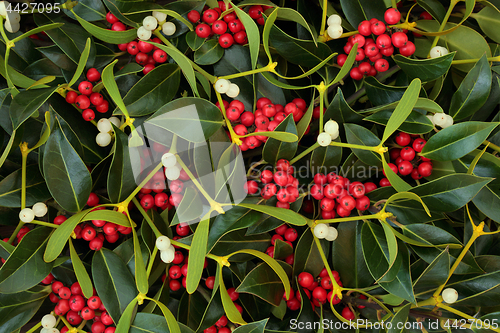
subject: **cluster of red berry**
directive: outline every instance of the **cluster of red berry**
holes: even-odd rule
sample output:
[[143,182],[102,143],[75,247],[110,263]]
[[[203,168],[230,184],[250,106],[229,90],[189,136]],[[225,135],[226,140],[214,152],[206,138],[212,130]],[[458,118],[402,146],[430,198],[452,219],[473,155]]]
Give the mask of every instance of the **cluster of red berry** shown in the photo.
[[277,197],[276,207],[288,209],[291,203],[295,202],[299,196],[299,182],[297,178],[293,177],[293,169],[288,161],[284,159],[281,159],[277,161],[274,172],[267,169],[263,170],[260,175],[260,183],[264,186],[261,190],[259,187],[259,183],[254,180],[249,180],[245,185],[247,193],[252,194],[258,194],[259,190],[260,189],[260,194],[264,200],[268,200],[275,196]]
[[[230,102],[223,100],[227,118],[233,123],[234,132],[238,135],[243,136],[253,132],[258,132],[273,131],[290,113],[296,123],[302,118],[307,108],[306,102],[302,98],[297,98],[284,106],[279,104],[273,104],[270,99],[263,97],[257,100],[255,113],[248,111],[244,111],[244,104],[236,99]],[[260,135],[246,137],[242,139],[242,144],[239,148],[243,151],[250,149],[254,149],[266,142],[268,137]],[[221,107],[217,101],[216,106]]]
[[[228,324],[228,320],[227,318],[224,314],[216,323],[216,324],[208,328],[203,331],[205,333],[230,333],[233,331],[227,326]],[[234,288],[230,288],[233,289],[234,292]]]
[[[218,40],[221,47],[225,48],[229,48],[235,43],[242,45],[247,44],[248,40],[244,25],[238,18],[234,12],[229,13],[220,18],[221,14],[226,11],[226,4],[222,1],[218,1],[218,7],[210,9],[206,5],[201,15],[196,9],[189,12],[187,16],[190,21],[194,23],[199,23],[194,30],[199,38],[209,38],[215,35],[218,35]],[[249,16],[256,20],[257,24],[264,25],[265,22],[262,16],[263,11],[273,7],[267,6],[254,5],[250,7],[248,12]],[[231,4],[229,8],[233,7]],[[200,18],[202,22],[200,23]]]
[[80,109],[82,109],[82,117],[87,121],[95,120],[95,112],[90,108],[92,104],[99,113],[106,113],[109,108],[109,104],[100,93],[92,91],[94,86],[91,82],[95,82],[100,81],[101,75],[97,69],[92,68],[87,71],[86,75],[87,81],[83,81],[79,84],[78,89],[79,93],[72,90],[67,92],[66,98],[66,102],[70,104],[75,104]]
[[410,175],[413,179],[417,180],[431,175],[433,167],[430,159],[423,156],[419,156],[416,154],[421,152],[427,141],[419,137],[419,135],[404,133],[406,132],[398,132],[395,138],[396,143],[403,148],[392,148],[390,151],[390,158],[395,163],[389,163],[389,165],[394,172],[404,176]]
[[[77,239],[83,239],[89,242],[89,248],[92,250],[97,251],[101,249],[105,240],[111,243],[117,242],[121,235],[129,235],[132,231],[131,227],[126,227],[102,220],[92,220],[91,223],[82,222],[75,227],[74,232]],[[90,193],[89,198],[87,202],[87,206],[92,207],[99,205],[99,197],[94,193]],[[63,223],[68,219],[63,215],[59,215],[54,218],[53,223],[58,225]],[[93,210],[104,210],[104,207],[97,207]]]
[[[275,232],[271,239],[271,246],[265,251],[270,257],[274,257],[275,243],[278,239],[285,242],[290,245],[293,250],[293,242],[297,240],[298,236],[297,231],[293,228],[288,227],[286,224],[284,224],[274,230]],[[289,264],[289,265],[293,265],[294,261],[294,253],[285,258],[285,262]]]
[[[146,74],[155,68],[155,64],[162,64],[168,60],[168,56],[166,52],[147,42],[137,39],[128,43],[118,44],[118,48],[122,51],[126,51],[131,55],[135,56],[135,60],[139,65],[144,66],[143,73]],[[111,26],[111,30],[116,31],[123,31],[127,30],[127,26],[123,23],[110,12],[107,12],[106,19]],[[162,45],[162,41],[156,37],[149,40],[151,41]]]
[[[55,314],[62,316],[66,315],[66,320],[73,326],[79,326],[83,320],[87,321],[92,320],[94,321],[91,327],[91,333],[114,333],[116,328],[112,326],[114,323],[111,317],[107,312],[105,307],[96,293],[95,289],[92,297],[86,299],[78,282],[73,283],[70,287],[65,286],[62,282],[56,280],[51,273],[41,282],[47,285],[51,284],[52,291],[49,296],[49,300],[56,305],[54,309]],[[65,333],[69,330],[65,325],[60,332]]]
[[378,187],[372,182],[367,182],[363,183],[356,181],[351,183],[347,177],[343,177],[333,172],[326,175],[319,173],[315,174],[314,179],[314,185],[311,186],[310,193],[313,198],[320,201],[319,205],[321,212],[322,219],[333,219],[337,215],[341,217],[346,217],[350,215],[352,210],[356,208],[361,211],[368,209],[370,205],[370,199],[365,195]]
[[[415,46],[413,42],[409,41],[406,32],[400,31],[388,31],[385,23],[373,17],[372,19],[363,21],[359,24],[358,29],[359,33],[348,38],[348,41],[344,47],[345,54],[340,54],[337,58],[338,65],[343,66],[349,53],[356,42],[358,45],[357,54],[355,59],[358,63],[358,66],[354,66],[350,72],[350,76],[356,80],[360,80],[365,76],[374,76],[379,72],[385,72],[389,67],[389,62],[384,57],[391,57],[397,47],[401,55],[408,57],[412,55],[415,51]],[[399,23],[401,16],[400,12],[396,9],[390,8],[385,12],[384,19],[387,24],[392,25]],[[366,38],[372,34],[375,35],[377,39]]]

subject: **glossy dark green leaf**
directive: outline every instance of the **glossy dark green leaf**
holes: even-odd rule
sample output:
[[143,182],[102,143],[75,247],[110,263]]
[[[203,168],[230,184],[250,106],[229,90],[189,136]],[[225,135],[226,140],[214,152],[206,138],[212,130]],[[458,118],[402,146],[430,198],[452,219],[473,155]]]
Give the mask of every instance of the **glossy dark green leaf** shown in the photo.
[[[112,251],[117,254],[123,261],[127,266],[131,274],[135,276],[135,252],[134,248],[133,239],[131,238],[126,241],[122,243]],[[141,239],[140,242],[141,250],[143,258],[147,258],[150,254],[146,245]]]
[[439,256],[438,256],[432,261],[415,281],[413,287],[416,292],[429,290],[433,288],[446,282],[449,273],[450,267],[450,257],[448,249],[444,249]]
[[197,288],[201,278],[203,272],[205,260],[205,256],[207,252],[207,247],[208,237],[210,222],[210,218],[205,218],[198,223],[196,230],[193,237],[192,245],[190,251],[190,255],[188,259],[188,272],[186,282],[186,289],[188,293],[192,294]]
[[124,200],[134,191],[137,185],[135,180],[131,157],[130,155],[129,138],[125,133],[113,126],[115,135],[114,152],[107,179],[107,186],[109,198],[111,202],[116,203],[122,202]]
[[338,224],[337,228],[339,235],[343,235],[330,244],[332,244],[332,262],[333,266],[339,273],[343,283],[346,287],[361,288],[370,286],[374,281],[369,272],[366,263],[364,259],[361,242],[361,230],[363,223],[360,221],[351,221]]
[[[413,110],[399,128],[399,130],[407,133],[416,134],[424,134],[432,131],[434,127],[431,121],[424,115]],[[371,115],[363,119],[363,120],[372,122],[383,125],[386,125],[389,119],[392,114],[392,110],[382,110]]]
[[129,332],[130,326],[132,323],[134,312],[136,309],[137,300],[135,297],[128,305],[124,311],[123,314],[120,319],[116,326],[116,332],[121,333],[125,333]]
[[202,317],[208,304],[207,300],[203,296],[200,292],[195,292],[191,294],[185,292],[180,299],[179,308],[177,319],[180,323],[184,324],[193,329],[195,329],[200,325]]
[[484,274],[460,281],[461,282],[449,284],[448,286],[454,288],[459,294],[459,300],[455,303],[458,304],[470,306],[479,306],[486,304],[499,296],[500,292],[500,272],[496,272]]
[[31,90],[24,91],[15,96],[11,103],[10,108],[10,115],[14,129],[16,129],[38,110],[57,89],[58,88],[47,88]]
[[203,209],[201,195],[199,192],[192,188],[187,188],[179,205],[176,209],[175,215],[173,217],[170,225],[176,225],[183,221],[192,221],[200,218],[203,213]]
[[[123,99],[130,116],[141,116],[148,115],[155,112],[166,103],[170,102],[175,95],[180,82],[180,68],[175,64],[165,64],[155,68],[135,84],[127,93]],[[116,109],[113,114],[121,114],[120,109]]]
[[266,214],[293,225],[301,226],[306,224],[307,220],[301,215],[293,211],[286,209],[282,209],[277,207],[273,207],[264,205],[249,204],[243,202],[238,204],[238,206],[248,208]]
[[73,267],[76,276],[80,285],[83,295],[87,298],[93,297],[93,286],[87,271],[85,267],[75,249],[72,243],[71,238],[69,241],[70,254]]
[[410,303],[399,309],[391,320],[392,327],[387,330],[387,333],[400,333],[406,330],[405,327],[406,322],[407,324],[409,314],[410,312],[410,307],[413,305]]
[[[292,142],[284,142],[273,138],[269,138],[264,145],[262,153],[264,160],[274,166],[277,160],[282,159],[290,160],[294,156],[298,146],[298,141]],[[279,131],[284,132],[291,133],[297,135],[297,129],[295,123],[291,114],[277,126],[274,131],[279,133]]]
[[63,132],[58,121],[54,125],[54,129],[45,146],[43,161],[43,166],[44,174],[48,189],[56,201],[66,210],[72,212],[80,211],[86,203],[92,187],[92,182],[90,174],[86,166],[68,140],[66,136]]
[[243,319],[240,313],[231,299],[228,293],[224,282],[223,275],[223,266],[219,264],[217,267],[216,280],[218,279],[222,303],[227,317],[229,321],[242,325],[245,325],[246,323]]
[[194,61],[199,65],[211,65],[217,62],[221,59],[224,54],[224,48],[222,48],[217,40],[211,39],[207,41],[196,50],[194,54]]
[[385,85],[381,83],[374,77],[366,77],[364,80],[364,85],[366,89],[366,93],[370,101],[376,106],[380,106],[395,102],[400,100],[406,90],[406,87],[397,87]]
[[279,305],[283,296],[284,290],[283,284],[277,274],[265,263],[261,263],[246,275],[245,278],[235,291],[241,293],[250,293],[266,301],[275,306]]
[[463,122],[451,126],[441,130],[438,133],[431,137],[424,147],[421,153],[424,156],[433,160],[444,161],[454,160],[463,157],[481,145],[483,142],[498,125],[500,123],[472,122]]
[[413,59],[400,55],[396,55],[394,59],[397,65],[408,75],[410,79],[419,78],[423,82],[433,81],[445,74],[446,74],[451,66],[455,53],[453,52],[443,56],[431,59]]
[[103,28],[93,24],[82,18],[74,12],[73,13],[80,24],[86,31],[94,36],[98,39],[107,43],[114,44],[118,44],[125,43],[129,42],[133,40],[137,37],[137,29],[130,29],[123,31],[115,31],[108,29]]
[[203,331],[209,327],[214,325],[220,318],[224,313],[224,309],[223,307],[219,287],[215,292],[213,292],[210,300],[204,311],[200,324],[198,327],[197,332]]
[[39,292],[25,291],[19,292],[15,294],[10,294],[0,293],[0,333],[8,333],[15,332],[29,322],[36,313],[51,291],[49,290],[37,291]]
[[369,20],[372,18],[376,18],[383,21],[386,6],[383,0],[377,0],[373,1],[369,0],[357,0],[353,1],[347,0],[341,0],[342,9],[347,18],[349,22],[353,27],[357,27],[361,21],[365,20]]
[[169,102],[152,115],[147,121],[148,125],[152,127],[157,127],[171,132],[186,140],[193,142],[200,142],[204,141],[213,135],[224,123],[220,110],[213,104],[206,100],[200,98],[190,97],[185,97]]
[[500,44],[500,35],[497,29],[493,28],[500,23],[500,12],[490,7],[486,6],[480,11],[471,15],[474,19],[476,19],[482,31],[490,38],[496,42]]
[[446,12],[446,10],[442,4],[437,0],[417,0],[417,3],[423,8],[437,20],[440,22],[442,22],[445,16]]
[[252,225],[256,222],[261,218],[261,214],[255,211],[251,210],[247,208],[239,207],[235,207],[223,214],[218,215],[211,226],[210,231],[208,237],[208,243],[207,247],[209,250],[213,248],[219,239],[221,239],[223,236],[232,231],[246,228]]
[[247,34],[249,51],[250,51],[252,69],[256,69],[259,54],[260,44],[260,32],[258,27],[254,19],[250,17],[248,13],[244,11],[237,6],[235,6],[234,11],[238,18],[244,26]]
[[[50,194],[45,183],[45,181],[40,173],[38,165],[29,165],[26,169],[26,206],[30,207],[37,202],[42,202],[50,198]],[[12,173],[0,181],[0,206],[17,208],[21,206],[21,170],[17,170]]]
[[[136,316],[130,328],[129,333],[170,333],[169,327],[163,316],[149,313],[139,312]],[[188,327],[181,323],[179,323],[180,331],[182,333],[194,333],[194,331]]]
[[118,323],[123,312],[127,306],[138,294],[134,279],[122,259],[117,254],[107,249],[103,248],[95,253],[92,262],[92,275],[95,287],[102,302],[115,323]]
[[48,237],[53,230],[46,227],[38,227],[26,234],[0,269],[0,293],[8,294],[17,293],[30,288],[41,282],[50,272],[54,263],[46,263],[43,259],[43,254],[47,245],[47,241]]
[[491,70],[486,55],[483,55],[476,64],[469,72],[460,85],[457,91],[453,94],[449,111],[449,114],[457,121],[472,115],[481,108],[488,98],[490,91],[492,81]]
[[[271,242],[271,237],[267,234],[249,235],[245,235],[245,230],[236,230],[227,234],[220,239],[216,244],[211,251],[211,253],[220,256],[225,256],[230,254],[236,251],[247,249],[252,249],[263,252],[270,246]],[[244,256],[244,258],[239,257],[240,261],[245,261],[249,260],[249,256]],[[237,255],[231,260],[238,261]]]
[[[344,126],[346,134],[347,142],[351,144],[361,145],[371,147],[375,147],[379,145],[381,141],[377,136],[365,128],[361,126],[355,124],[345,123]],[[379,155],[374,152],[366,150],[356,149],[352,149],[353,153],[362,161],[369,165],[380,165],[380,159]]]
[[344,96],[339,86],[336,94],[334,98],[326,110],[323,118],[325,122],[331,119],[336,121],[340,124],[345,123],[358,123],[363,117],[353,110],[345,100]]
[[186,41],[190,48],[194,51],[198,50],[207,40],[204,38],[198,37],[198,36],[195,31],[191,31],[186,34]]
[[[89,22],[102,20],[105,19],[106,14],[106,10],[102,2],[98,0],[83,0],[78,2],[78,6],[73,7],[74,12],[81,18]],[[66,15],[74,19],[75,19],[74,15],[69,10],[63,9]]]
[[328,146],[326,147],[319,147],[314,150],[311,155],[311,161],[310,159],[311,166],[311,170],[317,170],[318,172],[326,168],[327,172],[326,173],[330,172],[329,169],[333,166],[338,166],[342,158],[342,148],[335,146]]
[[263,320],[256,322],[249,323],[245,325],[239,327],[234,330],[233,332],[240,333],[264,333],[264,330],[266,326],[268,319],[263,319]]
[[[302,271],[306,271],[310,273],[314,276],[318,276],[324,266],[317,246],[314,240],[313,235],[309,229],[303,233],[298,242],[295,250],[295,254],[293,267],[293,271],[296,276]],[[329,248],[329,243],[325,241],[321,243],[325,254],[328,258]]]
[[275,241],[274,248],[274,254],[273,258],[278,259],[284,260],[284,259],[293,254],[293,248],[289,244],[284,241],[278,239]]
[[271,30],[270,35],[270,43],[283,58],[292,63],[307,67],[313,67],[317,65],[333,53],[326,44],[322,43],[315,44],[313,41],[309,41],[297,39],[287,34],[281,29],[274,25]]

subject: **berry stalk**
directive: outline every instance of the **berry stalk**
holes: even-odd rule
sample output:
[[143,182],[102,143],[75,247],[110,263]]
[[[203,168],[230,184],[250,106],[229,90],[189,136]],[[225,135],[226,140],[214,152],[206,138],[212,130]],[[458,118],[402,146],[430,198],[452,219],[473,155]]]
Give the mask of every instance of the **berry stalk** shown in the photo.
[[[448,10],[439,28],[438,32],[442,32],[444,30],[445,26],[448,21],[453,10],[456,5],[460,0],[451,0],[450,3],[450,7],[449,5]],[[431,49],[436,46],[439,40],[440,36],[439,35],[435,37],[431,46]]]

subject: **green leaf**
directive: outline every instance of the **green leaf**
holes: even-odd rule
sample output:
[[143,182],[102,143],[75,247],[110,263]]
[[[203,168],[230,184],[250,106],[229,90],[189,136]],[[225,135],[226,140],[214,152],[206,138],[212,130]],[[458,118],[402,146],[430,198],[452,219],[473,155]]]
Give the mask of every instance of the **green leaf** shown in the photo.
[[[28,165],[26,168],[26,206],[29,207],[38,202],[42,202],[50,198],[51,196],[48,190],[44,179],[40,173],[38,165]],[[20,169],[11,173],[0,181],[0,206],[5,207],[17,208],[21,206],[22,170]]]
[[255,322],[249,323],[243,326],[238,327],[232,332],[239,333],[264,333],[265,328],[267,323],[269,319],[263,319],[263,320]]
[[107,178],[107,186],[109,198],[112,203],[119,203],[126,199],[136,188],[136,183],[132,166],[132,162],[130,154],[129,137],[123,132],[113,125],[113,129],[115,134],[114,152]]
[[18,332],[25,324],[29,322],[36,313],[51,291],[46,289],[44,291],[36,292],[28,291],[24,291],[14,294],[6,294],[4,293],[0,294],[0,332],[5,333]]
[[[44,25],[30,30],[21,35],[18,36],[11,40],[15,43],[22,40],[23,39],[32,35],[39,33],[43,31],[46,31],[62,27],[65,23],[53,23],[45,25]],[[12,50],[16,51],[15,49]]]
[[408,199],[418,201],[422,205],[426,212],[429,216],[431,215],[429,210],[428,208],[419,196],[414,193],[408,192],[400,192],[389,197],[385,203],[383,209],[385,209],[387,205],[394,201],[404,199]]
[[89,209],[82,211],[75,214],[70,217],[54,231],[48,242],[43,258],[45,262],[52,262],[57,258],[64,248],[68,240],[74,229],[85,215],[91,210]]
[[[364,86],[366,89],[366,93],[369,99],[373,105],[377,106],[381,106],[399,101],[402,97],[406,90],[406,87],[387,85],[381,83],[374,77],[369,76],[364,78]],[[424,95],[423,97],[428,97]]]
[[[274,166],[277,160],[282,159],[290,160],[294,156],[298,146],[298,139],[293,142],[283,142],[273,138],[269,138],[264,145],[262,152],[262,156],[265,161]],[[290,114],[275,128],[274,132],[286,132],[291,133],[297,136],[297,129],[292,115]]]
[[237,206],[243,207],[257,211],[271,216],[288,223],[293,225],[302,226],[307,224],[307,220],[301,215],[295,212],[288,209],[284,209],[276,207],[269,206],[263,205],[252,204],[241,202]]
[[249,49],[250,51],[252,69],[256,69],[258,59],[260,44],[260,32],[258,27],[254,20],[245,12],[236,6],[233,6],[236,14],[244,26],[247,33]]
[[[105,19],[106,14],[106,10],[102,2],[97,0],[83,0],[78,2],[78,6],[73,7],[73,9],[80,17],[89,22],[94,21],[99,21]],[[71,11],[63,8],[64,13],[70,17],[74,19],[75,18]]]
[[199,37],[198,36],[195,31],[191,31],[186,34],[186,41],[189,47],[194,51],[198,50],[207,40],[207,39]]
[[[179,309],[182,311],[178,311],[177,317],[177,321],[186,325],[189,327],[195,328],[199,326],[201,322],[202,317],[208,305],[208,303],[204,296],[200,292],[196,291],[191,294],[184,292],[180,300],[179,305]],[[221,316],[224,314],[223,310]]]
[[472,121],[459,123],[441,130],[436,134],[430,138],[422,150],[421,155],[430,159],[440,161],[451,161],[463,157],[478,147],[487,139],[489,135],[499,124],[497,121],[496,123],[476,122]]
[[10,116],[12,121],[13,127],[15,130],[37,111],[57,90],[58,88],[51,87],[49,88],[44,88],[40,89],[30,90],[23,91],[16,95],[12,101],[10,107]]
[[447,286],[456,289],[459,294],[459,299],[455,304],[471,306],[481,306],[489,302],[499,296],[500,282],[499,283],[500,272],[496,270],[496,272],[484,274],[460,281],[456,283],[452,283]]
[[68,83],[68,87],[70,87],[76,83],[80,77],[84,70],[89,56],[91,44],[91,40],[92,39],[88,38],[86,43],[85,48],[81,55],[79,60],[77,69],[73,75],[72,80]]
[[[364,222],[358,221],[338,223],[337,230],[342,237],[337,238],[332,244],[332,264],[339,273],[342,281],[345,286],[356,288],[362,288],[370,286],[374,280],[371,276],[363,256],[361,237],[361,229]],[[300,256],[297,251],[296,258]],[[323,263],[318,263],[319,267]]]
[[415,281],[413,285],[415,291],[417,292],[432,289],[446,282],[448,278],[450,267],[450,258],[448,249],[444,249],[426,268],[421,274]]
[[102,302],[115,323],[118,323],[121,316],[128,305],[138,294],[134,280],[126,265],[118,255],[107,249],[103,248],[95,253],[92,260],[92,275],[95,287]]
[[408,191],[413,187],[407,183],[398,175],[390,168],[384,156],[382,158],[383,169],[387,178],[394,189],[399,192],[404,192]]
[[91,211],[82,218],[81,217],[81,221],[103,220],[106,221],[111,222],[115,224],[127,227],[131,226],[129,221],[126,215],[117,211],[109,210],[104,210],[99,210]]
[[179,333],[181,332],[180,327],[175,318],[172,314],[171,312],[165,305],[158,301],[154,300],[154,301],[158,306],[163,314],[163,316],[165,319],[168,326],[169,332],[174,333]]
[[387,333],[400,333],[404,331],[405,329],[405,325],[408,320],[409,312],[412,305],[413,304],[409,303],[399,309],[391,321],[392,327],[387,330]]
[[270,32],[274,25],[274,23],[277,18],[278,13],[278,9],[273,9],[272,13],[267,17],[263,30],[262,37],[262,44],[265,52],[268,57],[270,63],[271,62],[273,61],[269,48],[270,44],[269,43]]
[[283,284],[277,274],[265,263],[261,263],[246,275],[244,279],[235,291],[242,293],[247,293],[252,294],[275,306],[279,306],[280,303],[283,296],[284,289]]
[[362,118],[362,116],[352,109],[346,101],[343,94],[339,86],[336,94],[334,98],[326,110],[323,118],[325,122],[331,119],[336,121],[340,124],[347,123],[358,123]]
[[484,54],[470,71],[460,85],[457,91],[452,95],[449,113],[456,120],[460,120],[472,115],[482,107],[487,100],[489,95],[492,81],[490,66],[485,54]]
[[[412,111],[406,119],[400,126],[398,129],[400,131],[412,134],[423,134],[428,133],[434,129],[434,125],[432,123],[429,118],[419,112]],[[364,120],[373,122],[382,125],[387,125],[390,118],[393,113],[391,110],[381,110],[363,119]]]
[[400,126],[407,118],[410,113],[415,105],[418,99],[419,94],[421,87],[421,81],[418,79],[414,79],[410,84],[407,89],[389,120],[383,134],[382,143],[384,143]]
[[224,54],[224,50],[217,40],[211,39],[207,41],[197,49],[194,54],[194,62],[200,65],[211,65],[217,62],[221,59]]
[[118,87],[113,74],[113,68],[118,60],[115,60],[103,69],[101,76],[103,84],[114,103],[116,104],[118,109],[120,109],[123,114],[128,115],[128,112],[120,94]]
[[[342,148],[340,147],[330,145],[326,147],[319,147],[313,150],[310,161],[311,165],[311,170],[323,170],[325,167],[327,171],[333,166],[339,165],[341,161],[342,157]],[[340,139],[337,139],[333,141],[340,141]]]
[[208,304],[205,308],[202,316],[201,321],[196,331],[200,332],[211,326],[215,325],[215,324],[220,318],[224,314],[224,310],[220,294],[220,290],[218,287],[218,280],[216,280],[217,286],[214,286],[214,290],[212,294],[211,298]]
[[437,21],[441,22],[443,21],[446,14],[446,10],[442,4],[437,0],[417,0],[418,5],[419,5],[432,15],[432,17],[436,19]]
[[43,171],[49,191],[60,206],[61,205],[66,211],[76,212],[81,210],[85,205],[88,199],[91,189],[92,183],[90,174],[86,166],[68,140],[68,138],[62,130],[58,120],[54,125],[54,129],[45,146],[43,161]]
[[137,300],[135,297],[128,305],[124,311],[119,321],[116,326],[116,332],[119,333],[125,333],[129,332],[130,327],[132,323],[134,312],[136,309]]
[[104,42],[112,44],[118,44],[127,43],[137,38],[137,29],[130,29],[123,31],[114,31],[109,29],[105,29],[91,23],[83,19],[79,16],[73,11],[72,12],[82,27],[87,31],[98,39]]
[[218,279],[221,298],[224,309],[228,320],[236,324],[243,325],[247,324],[243,319],[240,313],[235,306],[228,293],[224,283],[223,275],[222,271],[223,267],[222,265],[218,264],[218,268],[217,273]]
[[[134,251],[135,275],[137,290],[142,294],[146,295],[149,287],[148,282],[148,275],[147,277],[145,262],[143,257],[141,248],[137,234],[134,227],[132,228]],[[151,260],[155,260],[152,257]],[[147,257],[146,260],[147,263]]]
[[[293,271],[294,275],[298,275],[301,271],[306,271],[310,273],[314,276],[318,276],[324,266],[320,253],[313,236],[312,232],[309,229],[303,233],[298,242],[296,247],[294,260]],[[321,242],[324,252],[328,258],[329,246],[328,242]]]
[[497,43],[500,43],[500,34],[498,30],[493,27],[497,26],[500,22],[500,12],[490,7],[485,7],[477,13],[470,15],[475,19],[476,19],[481,29],[486,35]]
[[308,23],[304,17],[297,11],[291,8],[281,7],[277,7],[278,11],[277,9],[278,18],[282,20],[295,22],[299,24],[303,27],[311,34],[312,39],[316,44],[316,38]]
[[288,143],[293,143],[297,141],[299,137],[295,134],[287,132],[279,131],[266,131],[264,132],[254,132],[247,134],[241,137],[258,136],[264,136]]
[[[141,116],[148,115],[155,112],[168,102],[170,102],[177,92],[180,81],[180,68],[175,64],[164,64],[153,69],[147,76],[143,76],[127,93],[123,99],[130,116]],[[121,114],[120,109],[116,109],[113,114]]]
[[70,253],[72,264],[78,281],[82,290],[83,295],[87,298],[92,297],[93,293],[93,286],[87,271],[76,251],[72,243],[71,239],[69,239],[69,243]]
[[452,64],[452,62],[456,52],[452,52],[448,54],[440,57],[429,59],[413,59],[399,55],[395,55],[394,59],[397,65],[408,75],[410,79],[419,78],[423,82],[428,82],[433,81],[447,73]]
[[311,100],[311,102],[308,108],[301,119],[296,125],[298,134],[298,142],[302,138],[310,125],[312,118],[313,111],[315,106],[314,104],[315,96],[315,90],[313,90],[313,94]]
[[169,131],[190,142],[203,142],[214,134],[224,123],[220,110],[213,104],[205,99],[193,97],[184,97],[172,101],[163,106],[146,121],[150,127],[157,127]]
[[191,294],[196,291],[202,275],[204,266],[205,258],[207,251],[207,245],[210,222],[210,218],[206,218],[199,222],[193,237],[192,246],[190,250],[190,255],[188,259],[188,272],[186,282],[186,288],[187,292]]
[[[130,328],[130,333],[170,333],[170,329],[168,325],[163,316],[149,313],[139,312],[136,316]],[[195,333],[190,328],[178,322],[179,333]]]
[[[347,142],[351,144],[361,145],[371,147],[376,147],[381,143],[380,139],[371,132],[365,128],[361,126],[354,124],[349,123],[345,123],[344,126],[346,134]],[[381,164],[379,155],[376,153],[371,151],[358,149],[352,149],[353,152],[360,160],[369,165],[379,165]]]
[[386,7],[383,0],[353,0],[355,1],[347,0],[342,0],[340,1],[342,9],[347,18],[349,22],[353,27],[357,27],[363,20],[369,20],[372,18],[376,18],[380,20],[383,20]]
[[38,227],[26,234],[18,245],[10,255],[7,260],[0,269],[0,293],[7,294],[17,293],[28,289],[40,283],[51,271],[53,264],[44,262],[43,255],[47,245],[47,241],[48,237],[53,230],[46,227]]

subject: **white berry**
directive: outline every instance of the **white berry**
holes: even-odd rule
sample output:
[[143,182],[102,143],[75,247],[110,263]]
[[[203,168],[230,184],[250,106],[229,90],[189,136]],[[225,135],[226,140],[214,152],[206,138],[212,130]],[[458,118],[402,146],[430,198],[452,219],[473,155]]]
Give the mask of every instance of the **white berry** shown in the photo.
[[142,26],[137,29],[137,37],[142,40],[148,40],[151,38],[152,32],[149,30],[148,30]]
[[435,113],[433,117],[433,123],[437,126],[441,126],[446,123],[446,118],[444,113]]
[[446,114],[445,116],[446,120],[444,124],[440,126],[443,128],[446,128],[452,126],[454,122],[453,117],[450,117],[452,116]]
[[426,117],[431,121],[433,125],[435,125],[434,120],[434,115],[427,115]]
[[166,153],[162,156],[161,161],[163,166],[167,168],[174,167],[177,162],[176,156],[171,153]]
[[8,6],[9,3],[6,1],[0,1],[0,15],[4,17],[8,16],[7,15],[6,6]]
[[111,135],[108,133],[104,133],[100,132],[96,137],[96,142],[99,146],[104,147],[108,146],[110,144],[111,140]]
[[327,32],[328,36],[329,36],[333,39],[337,39],[341,37],[343,33],[343,29],[341,25],[337,24],[336,25],[332,25],[328,27]]
[[174,165],[174,166],[166,168],[165,173],[167,179],[171,181],[176,180],[180,177],[180,169],[178,166]]
[[165,263],[170,263],[174,260],[175,256],[175,251],[171,249],[173,248],[168,248],[168,249],[161,251],[160,252],[160,256],[161,260]]
[[15,33],[15,32],[19,31],[20,27],[20,24],[17,22],[10,21],[6,21],[4,24],[5,29],[9,32],[11,33]]
[[231,84],[229,80],[223,79],[218,79],[215,84],[215,89],[218,93],[223,94],[224,94],[229,90],[230,84]]
[[322,239],[326,237],[328,235],[328,231],[329,227],[328,224],[319,224],[314,227],[314,234],[318,239]]
[[328,26],[336,25],[340,25],[342,23],[342,19],[339,15],[335,14],[333,14],[328,18],[327,23]]
[[337,122],[333,120],[329,120],[324,126],[324,131],[330,135],[333,141],[334,140],[339,136],[339,126]]
[[158,22],[164,22],[166,20],[167,16],[167,14],[161,12],[155,11],[153,11],[152,15],[156,18]]
[[172,22],[167,22],[162,25],[162,30],[165,35],[169,36],[173,35],[176,31],[176,27],[174,23]]
[[336,228],[330,226],[328,229],[328,232],[325,238],[328,241],[334,241],[338,236],[338,232]]
[[41,202],[39,202],[34,205],[33,205],[32,209],[36,217],[43,217],[47,213],[48,209],[45,203]]
[[40,331],[40,333],[49,333],[49,329],[45,328],[42,327]]
[[107,133],[111,131],[112,130],[112,126],[110,121],[108,120],[110,119],[102,118],[97,122],[97,129],[102,133]]
[[457,291],[455,289],[451,288],[445,288],[447,289],[443,290],[442,295],[443,301],[449,304],[451,304],[457,301],[459,296]]
[[169,238],[165,236],[161,236],[156,239],[156,246],[158,249],[158,250],[162,251],[166,250],[170,247],[171,243]]
[[35,215],[32,209],[30,208],[24,208],[24,209],[20,211],[19,216],[20,220],[25,223],[29,223],[33,221],[35,216]]
[[47,329],[47,333],[60,333],[60,331],[56,328],[55,327]]
[[49,329],[49,328],[53,328],[56,324],[56,317],[51,314],[46,314],[46,315],[42,317],[41,322],[42,327]]
[[117,117],[111,116],[113,117],[108,118],[108,119],[115,127],[119,128],[121,124],[120,118],[119,120]]
[[226,93],[227,96],[231,98],[235,98],[239,95],[240,91],[240,90],[237,84],[231,83],[229,86],[229,88]]
[[158,24],[158,22],[156,18],[152,16],[148,16],[143,19],[143,27],[147,30],[151,30],[149,31],[155,30]]
[[329,133],[323,132],[324,133],[320,133],[317,138],[317,141],[319,145],[325,147],[329,145],[331,143],[332,139]]

